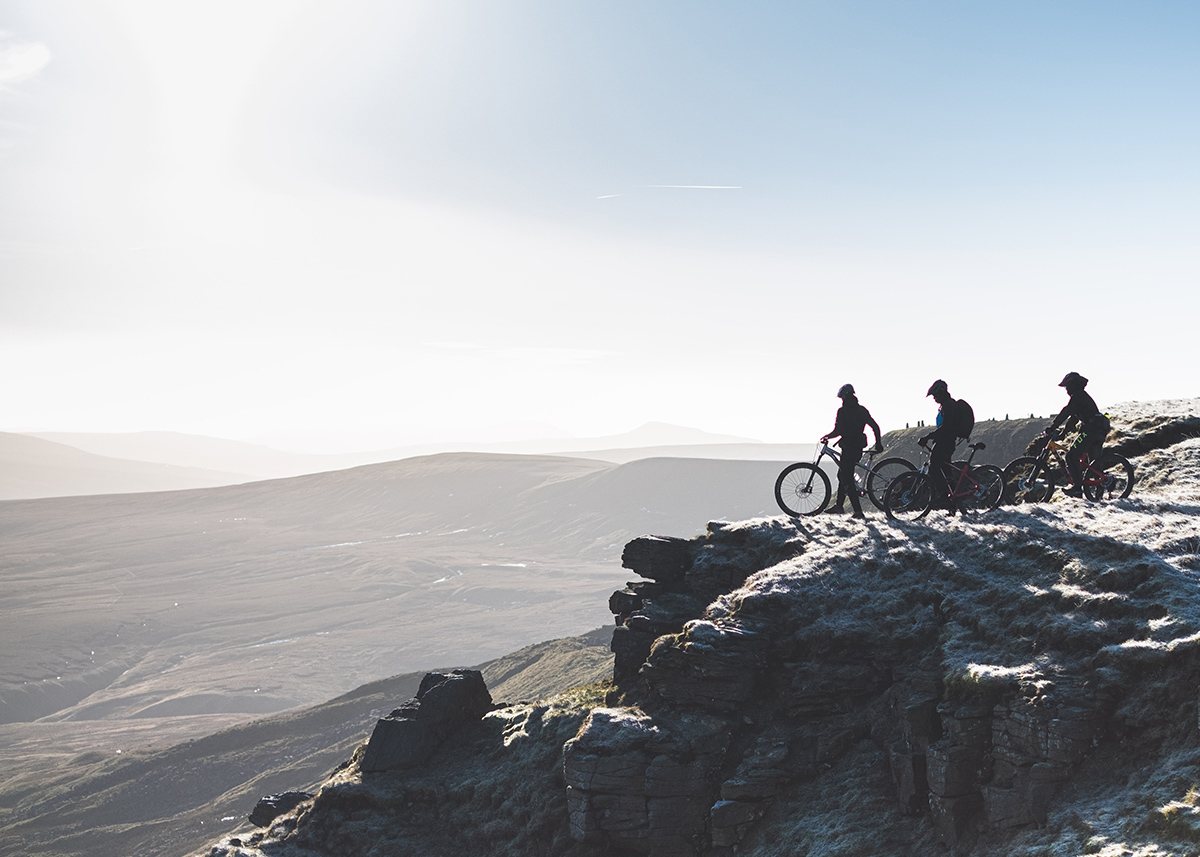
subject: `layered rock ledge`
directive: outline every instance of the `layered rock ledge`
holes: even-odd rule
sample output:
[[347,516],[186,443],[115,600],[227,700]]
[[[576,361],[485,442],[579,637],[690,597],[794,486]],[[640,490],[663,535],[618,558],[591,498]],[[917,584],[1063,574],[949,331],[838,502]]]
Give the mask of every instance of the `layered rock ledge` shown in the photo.
[[[1195,855],[1200,831],[1200,440],[1192,437],[1181,419],[1143,419],[1147,449],[1137,461],[1141,489],[1127,500],[1101,505],[1074,500],[906,525],[832,518],[715,522],[696,539],[646,536],[628,544],[623,561],[640,578],[612,596],[614,681],[569,697],[491,710],[411,770],[364,771],[363,748],[307,803],[280,818],[245,849],[222,844],[213,855],[423,854],[690,855],[1101,855]],[[1120,422],[1122,442],[1139,437],[1132,414]]]

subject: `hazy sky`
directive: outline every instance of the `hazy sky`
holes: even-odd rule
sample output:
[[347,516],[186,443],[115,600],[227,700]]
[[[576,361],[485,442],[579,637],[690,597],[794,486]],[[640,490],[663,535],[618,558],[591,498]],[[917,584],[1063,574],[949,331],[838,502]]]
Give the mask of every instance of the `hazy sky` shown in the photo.
[[1195,341],[1200,312],[1200,5],[1190,2],[789,2],[221,0],[0,0],[0,354],[5,366],[0,428],[90,431],[172,430],[244,438],[284,431],[392,433],[398,442],[435,432],[545,434],[534,422],[581,435],[621,432],[653,419],[774,441],[809,442],[832,426],[837,387],[849,380],[886,428],[934,415],[924,389],[940,376],[983,417],[1055,412],[1066,399],[1056,383],[1068,369],[1087,375],[1098,402],[1197,395]]

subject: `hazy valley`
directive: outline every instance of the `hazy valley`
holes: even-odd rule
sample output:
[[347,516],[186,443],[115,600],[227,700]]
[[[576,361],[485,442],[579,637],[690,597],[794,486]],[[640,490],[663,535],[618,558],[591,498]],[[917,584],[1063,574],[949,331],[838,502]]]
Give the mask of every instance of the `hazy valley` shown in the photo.
[[21,784],[16,793],[28,797],[29,780],[82,754],[108,761],[206,735],[257,716],[324,701],[377,679],[440,666],[480,663],[534,643],[573,635],[611,622],[606,597],[629,576],[618,562],[623,543],[644,530],[695,531],[714,518],[770,514],[775,463],[657,458],[616,465],[597,460],[469,453],[417,458],[301,477],[198,490],[0,502],[5,548],[0,584],[6,620],[0,633],[0,777]]

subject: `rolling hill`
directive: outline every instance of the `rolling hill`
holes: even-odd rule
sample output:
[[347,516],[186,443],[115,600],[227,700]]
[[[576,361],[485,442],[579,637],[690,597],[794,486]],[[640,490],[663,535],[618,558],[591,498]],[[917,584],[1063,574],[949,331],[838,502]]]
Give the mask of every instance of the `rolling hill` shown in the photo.
[[200,468],[117,458],[90,453],[68,445],[22,434],[0,432],[0,500],[174,490],[232,484],[251,481],[253,477],[241,472],[225,472]]

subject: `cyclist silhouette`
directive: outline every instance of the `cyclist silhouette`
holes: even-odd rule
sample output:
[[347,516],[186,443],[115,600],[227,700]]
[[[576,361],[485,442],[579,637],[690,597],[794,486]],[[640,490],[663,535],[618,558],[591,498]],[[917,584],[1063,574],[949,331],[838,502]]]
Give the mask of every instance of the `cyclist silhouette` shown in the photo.
[[974,423],[973,411],[965,401],[952,399],[945,380],[937,379],[927,391],[927,397],[932,396],[939,405],[939,412],[936,429],[919,439],[922,446],[932,439],[933,447],[930,453],[929,475],[934,497],[932,508],[947,509],[952,516],[957,510],[949,498],[950,491],[947,481],[947,469],[958,441],[969,437]]
[[842,451],[838,472],[838,491],[836,505],[829,510],[836,513],[844,513],[844,500],[849,496],[855,518],[864,518],[857,486],[854,480],[855,468],[861,459],[867,444],[865,427],[869,425],[875,434],[875,451],[882,451],[881,432],[880,428],[867,409],[859,403],[852,384],[844,384],[836,393],[843,403],[837,412],[833,430],[820,439],[823,443],[835,437],[840,438],[838,445]]
[[1058,385],[1065,388],[1070,397],[1068,402],[1043,433],[1047,437],[1062,424],[1069,430],[1078,422],[1079,433],[1067,456],[1067,468],[1073,487],[1063,490],[1066,495],[1078,498],[1082,496],[1082,465],[1084,460],[1099,453],[1111,427],[1108,417],[1100,411],[1093,398],[1084,390],[1089,380],[1075,372],[1069,372]]

